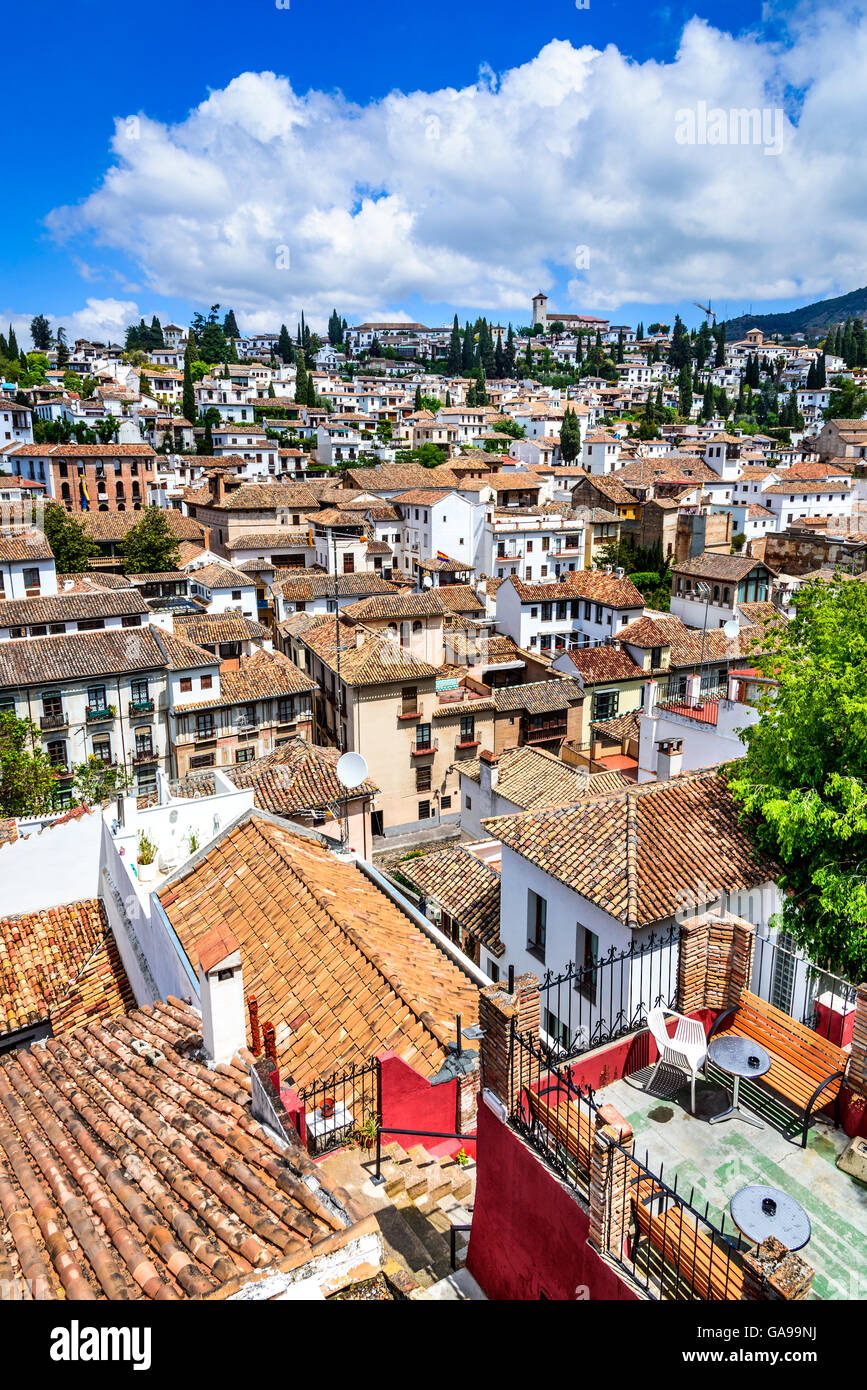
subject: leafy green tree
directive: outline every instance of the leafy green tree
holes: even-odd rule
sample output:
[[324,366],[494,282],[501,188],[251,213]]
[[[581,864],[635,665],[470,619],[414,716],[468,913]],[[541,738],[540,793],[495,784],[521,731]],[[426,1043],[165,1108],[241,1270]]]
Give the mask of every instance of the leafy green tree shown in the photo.
[[93,806],[101,804],[129,790],[131,783],[131,779],[125,769],[119,764],[107,764],[91,753],[85,762],[72,766],[72,790],[75,803]]
[[45,315],[35,315],[31,321],[30,329],[34,347],[37,351],[46,352],[51,348],[52,336],[49,322]]
[[759,722],[742,733],[747,755],[728,769],[729,785],[745,816],[744,822],[758,849],[774,857],[783,868],[778,880],[784,899],[778,922],[817,965],[858,982],[867,976],[867,645],[867,585],[840,576],[829,584],[813,582],[803,586],[793,600],[796,616],[789,623],[764,629],[763,653],[750,659],[763,673],[778,682],[772,694],[763,697]]
[[70,358],[70,352],[65,337],[65,328],[59,327],[57,331],[55,342],[57,357],[57,368],[63,370],[68,366]]
[[55,803],[56,777],[43,746],[38,728],[31,720],[17,718],[11,711],[0,712],[0,814],[9,817],[43,814],[52,810]]
[[80,573],[87,570],[89,560],[100,551],[87,534],[84,522],[69,514],[59,502],[49,502],[45,505],[43,520],[44,534],[54,556],[56,570],[60,573]]
[[516,350],[515,335],[513,331],[511,323],[509,323],[508,327],[504,359],[504,375],[510,379],[515,376],[516,368]]
[[142,512],[141,520],[130,529],[120,547],[125,574],[164,572],[176,570],[179,564],[179,547],[164,514],[159,508],[150,507]]
[[230,309],[224,317],[223,324],[223,333],[226,338],[239,338],[241,335],[233,309]]
[[867,412],[867,391],[859,386],[856,382],[838,377],[832,383],[829,407],[823,412],[825,420],[840,419],[861,419]]

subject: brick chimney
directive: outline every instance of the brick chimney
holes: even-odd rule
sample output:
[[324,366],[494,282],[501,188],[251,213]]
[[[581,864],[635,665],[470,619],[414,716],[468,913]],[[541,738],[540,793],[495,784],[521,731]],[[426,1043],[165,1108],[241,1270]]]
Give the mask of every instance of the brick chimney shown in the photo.
[[482,749],[479,755],[480,787],[483,796],[490,797],[497,785],[499,772],[498,768],[499,756],[490,750]]
[[225,501],[225,478],[222,471],[218,471],[213,475],[212,486],[212,499],[214,504],[221,507]]
[[209,930],[199,943],[198,973],[200,988],[204,1050],[214,1063],[228,1062],[246,1043],[246,1015],[240,951],[237,939],[226,926],[221,924]]

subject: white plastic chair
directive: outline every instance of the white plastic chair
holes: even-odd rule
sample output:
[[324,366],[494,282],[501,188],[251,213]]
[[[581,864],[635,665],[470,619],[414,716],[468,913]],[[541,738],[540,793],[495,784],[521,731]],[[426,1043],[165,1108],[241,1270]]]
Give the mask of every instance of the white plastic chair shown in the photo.
[[[664,1063],[672,1065],[691,1075],[691,1112],[695,1114],[695,1083],[697,1073],[704,1068],[707,1054],[707,1042],[701,1021],[682,1016],[674,1011],[659,1007],[651,1010],[648,1015],[648,1028],[659,1050],[659,1059],[644,1089],[651,1089],[659,1068]],[[669,1036],[666,1026],[666,1014],[679,1020],[673,1036]]]

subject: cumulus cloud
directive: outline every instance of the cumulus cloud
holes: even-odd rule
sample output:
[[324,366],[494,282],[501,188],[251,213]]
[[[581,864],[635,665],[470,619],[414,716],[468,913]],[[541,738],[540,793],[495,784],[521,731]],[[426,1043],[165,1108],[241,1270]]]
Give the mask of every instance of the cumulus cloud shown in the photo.
[[[104,342],[109,341],[123,343],[126,327],[131,322],[138,321],[141,316],[137,303],[132,300],[112,298],[87,298],[84,306],[71,312],[60,314],[44,311],[54,334],[61,325],[66,331],[66,340],[70,345],[77,337]],[[0,326],[5,333],[8,324],[13,324],[18,343],[29,350],[32,345],[30,333],[30,323],[35,313],[25,314],[7,308],[0,311]]]
[[[851,137],[867,116],[867,24],[862,13],[809,9],[774,21],[775,30],[734,36],[693,18],[672,61],[635,62],[612,44],[602,50],[552,40],[529,62],[496,76],[486,69],[473,87],[391,94],[364,107],[323,92],[296,93],[284,76],[244,72],[172,126],[140,113],[117,122],[110,166],[100,186],[76,206],[55,209],[48,222],[57,239],[109,247],[129,256],[148,291],[167,297],[233,305],[248,331],[294,321],[302,306],[315,321],[337,306],[345,316],[397,316],[410,298],[472,306],[496,315],[526,311],[530,294],[556,286],[558,306],[606,310],[628,301],[656,303],[702,296],[751,298],[818,297],[861,284],[867,241],[863,144]],[[771,155],[761,143],[680,143],[675,133],[684,113],[752,109],[780,110],[780,151]]]

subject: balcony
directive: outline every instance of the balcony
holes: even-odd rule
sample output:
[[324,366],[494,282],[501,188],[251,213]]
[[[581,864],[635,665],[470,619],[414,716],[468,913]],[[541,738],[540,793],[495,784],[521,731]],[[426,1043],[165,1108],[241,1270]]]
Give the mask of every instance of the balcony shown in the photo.
[[473,750],[479,747],[480,740],[476,738],[468,739],[457,738],[455,744],[455,751],[459,752],[467,750]]
[[422,709],[415,709],[413,710],[402,710],[398,715],[398,720],[407,722],[419,719],[422,715]]
[[154,710],[154,703],[153,699],[143,699],[145,700],[129,701],[128,714],[131,719],[147,715],[152,714]]
[[116,708],[113,706],[106,706],[102,707],[94,706],[86,706],[86,723],[93,723],[106,722],[112,720],[116,717]]
[[438,748],[438,740],[429,740],[423,744],[416,742],[411,746],[411,756],[416,757],[431,755],[437,752]]
[[697,698],[683,696],[656,702],[654,706],[654,713],[678,716],[713,726],[717,725],[719,708],[719,696]]
[[137,748],[132,759],[133,765],[137,766],[158,761],[159,755],[155,748],[152,747],[148,748]]
[[68,726],[68,717],[63,711],[55,713],[45,714],[40,717],[40,728],[44,731],[57,730]]
[[566,719],[546,721],[538,725],[525,725],[523,729],[524,741],[528,746],[566,738],[567,733]]

